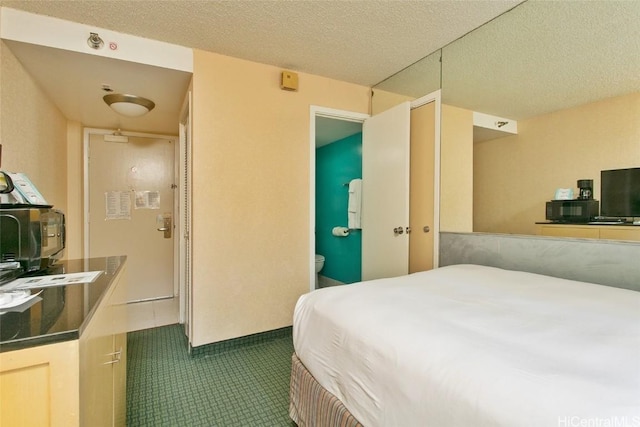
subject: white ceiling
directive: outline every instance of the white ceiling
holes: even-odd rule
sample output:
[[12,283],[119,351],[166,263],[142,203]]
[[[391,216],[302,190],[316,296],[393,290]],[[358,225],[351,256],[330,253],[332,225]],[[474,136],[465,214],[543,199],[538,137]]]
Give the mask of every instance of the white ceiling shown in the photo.
[[443,102],[477,111],[520,120],[638,91],[640,87],[640,0],[628,1],[529,1],[443,49],[442,78]]
[[441,87],[443,103],[511,119],[520,120],[637,91],[640,87],[640,1],[541,1],[529,0],[445,47],[440,52],[435,53],[379,84],[376,88],[417,98]]
[[[178,117],[191,77],[190,73],[136,63],[13,41],[5,41],[24,66],[68,119],[79,121],[86,127],[127,130],[171,135],[178,133]],[[149,114],[134,118],[122,116],[110,109],[101,98],[108,93],[101,89],[104,84],[109,85],[115,93],[126,93],[151,98],[157,105]]]
[[0,5],[157,40],[218,53],[369,86],[373,85],[518,4],[521,0],[435,1],[393,1],[383,0],[349,1],[344,0],[244,1],[174,1],[43,0],[13,1],[1,0]]
[[[22,1],[0,0],[0,5],[138,36],[209,51],[367,86],[371,86],[517,5],[521,0],[435,1],[395,1],[379,0],[359,1],[331,0],[255,1],[184,1],[34,0]],[[88,126],[166,133],[177,133],[177,115],[188,84],[187,73],[96,57],[87,58],[82,55],[13,42],[9,47],[68,118],[79,121]],[[89,100],[82,96],[107,82],[119,92],[130,92],[153,99],[158,107],[149,116],[133,120],[114,115],[104,104],[95,105],[95,96]]]

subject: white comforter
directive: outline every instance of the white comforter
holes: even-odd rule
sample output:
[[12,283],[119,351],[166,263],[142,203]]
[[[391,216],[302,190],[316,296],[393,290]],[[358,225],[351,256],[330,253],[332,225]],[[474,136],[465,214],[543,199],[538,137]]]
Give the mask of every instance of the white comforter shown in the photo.
[[340,399],[355,417],[366,426],[561,426],[640,426],[640,293],[632,291],[526,273],[472,265],[458,265],[391,279],[384,279],[314,291],[301,297],[295,308],[293,336],[296,354],[320,384]]

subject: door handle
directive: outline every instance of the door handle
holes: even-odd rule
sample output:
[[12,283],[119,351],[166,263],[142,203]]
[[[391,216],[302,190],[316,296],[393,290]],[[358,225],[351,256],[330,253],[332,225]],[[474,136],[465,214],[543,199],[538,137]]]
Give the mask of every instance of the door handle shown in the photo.
[[428,226],[424,226],[423,228],[423,232],[426,233],[430,232],[430,227]]
[[404,233],[404,231],[403,227],[397,227],[393,229],[395,235],[400,235]]
[[161,231],[164,232],[164,238],[166,239],[171,238],[172,230],[172,217],[171,213],[166,213],[157,216],[157,225],[158,223],[157,231]]

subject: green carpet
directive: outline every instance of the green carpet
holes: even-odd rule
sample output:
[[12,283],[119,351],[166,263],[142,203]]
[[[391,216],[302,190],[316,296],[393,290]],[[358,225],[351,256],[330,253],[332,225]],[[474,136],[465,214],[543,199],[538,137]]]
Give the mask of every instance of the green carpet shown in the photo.
[[293,348],[290,330],[282,336],[260,342],[246,343],[218,352],[193,357],[188,354],[182,325],[172,325],[128,333],[127,370],[127,426],[295,426],[288,416],[290,368]]

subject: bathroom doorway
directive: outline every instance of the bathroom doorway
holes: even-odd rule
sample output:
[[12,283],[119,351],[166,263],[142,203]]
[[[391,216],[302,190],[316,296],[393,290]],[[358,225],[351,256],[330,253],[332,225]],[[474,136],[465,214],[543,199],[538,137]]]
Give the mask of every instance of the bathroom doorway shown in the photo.
[[316,116],[315,121],[316,130],[315,135],[316,154],[315,167],[315,256],[316,288],[341,285],[361,281],[362,245],[362,232],[360,228],[360,207],[362,168],[362,122],[329,117]]
[[[309,276],[310,290],[316,289],[316,236],[318,232],[329,232],[316,229],[316,121],[318,117],[359,123],[362,127],[362,167],[363,181],[362,200],[363,208],[361,238],[361,272],[362,280],[390,277],[438,267],[439,258],[440,162],[440,136],[441,96],[439,90],[414,100],[399,104],[372,117],[366,114],[349,112],[314,106],[310,108],[310,221]],[[346,179],[333,184],[337,186],[347,187],[348,183]],[[419,199],[424,203],[410,202],[410,194]],[[416,229],[417,233],[410,234],[412,228]],[[322,126],[322,121],[318,121],[318,127]],[[421,263],[415,263],[417,257]]]
[[[360,232],[349,232],[348,236],[340,237],[332,235],[333,227],[348,227],[347,208],[349,192],[348,184],[352,179],[361,178],[361,139],[363,122],[370,116],[366,114],[313,106],[310,112],[310,231],[309,275],[310,291],[317,288],[316,282],[319,277],[323,284],[335,285],[343,283],[360,274],[359,261],[357,266],[344,269],[344,261],[340,255],[357,248],[358,255],[350,254],[349,258],[361,255]],[[322,164],[317,188],[317,156]],[[320,272],[316,275],[317,255],[321,255]],[[321,238],[319,248],[316,240],[319,233]],[[334,171],[336,176],[331,176]]]

